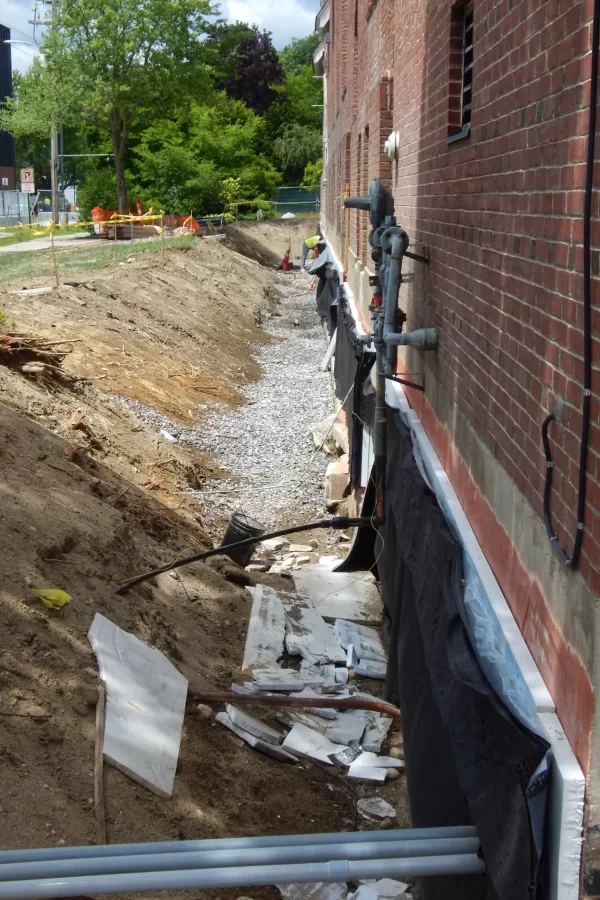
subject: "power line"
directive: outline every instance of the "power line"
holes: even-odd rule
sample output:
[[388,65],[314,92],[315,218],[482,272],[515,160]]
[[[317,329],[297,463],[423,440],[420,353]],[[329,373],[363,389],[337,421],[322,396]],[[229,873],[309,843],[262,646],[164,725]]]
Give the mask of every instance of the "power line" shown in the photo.
[[18,33],[27,38],[32,39],[33,37],[33,33],[26,33],[19,29],[14,26],[0,20],[0,24],[9,29]]

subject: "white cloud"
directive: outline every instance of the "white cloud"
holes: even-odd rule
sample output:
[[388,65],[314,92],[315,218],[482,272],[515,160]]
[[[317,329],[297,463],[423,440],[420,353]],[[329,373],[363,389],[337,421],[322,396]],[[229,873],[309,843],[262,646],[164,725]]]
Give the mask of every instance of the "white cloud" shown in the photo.
[[313,32],[315,17],[321,4],[318,0],[250,0],[223,0],[221,7],[223,16],[231,22],[242,21],[257,25],[261,29],[272,32],[273,42],[278,49],[282,49],[294,37],[303,37]]
[[[28,20],[33,18],[33,5],[32,0],[3,0],[0,12],[0,23],[5,25],[11,29],[11,40],[34,42],[33,26],[29,24]],[[12,70],[24,71],[30,66],[36,51],[35,47],[24,43],[11,45]],[[39,42],[42,29],[38,28],[36,33]]]
[[[303,37],[313,32],[315,16],[321,4],[319,0],[222,0],[221,4],[222,14],[229,22],[241,21],[248,22],[272,33],[274,44],[280,50],[294,37]],[[0,13],[0,22],[12,28],[12,40],[34,41],[33,26],[28,23],[28,19],[33,19],[33,0],[2,0],[2,7]],[[25,71],[29,66],[36,51],[32,46],[15,44],[11,46],[13,70]],[[39,42],[41,29],[37,28],[37,36]]]

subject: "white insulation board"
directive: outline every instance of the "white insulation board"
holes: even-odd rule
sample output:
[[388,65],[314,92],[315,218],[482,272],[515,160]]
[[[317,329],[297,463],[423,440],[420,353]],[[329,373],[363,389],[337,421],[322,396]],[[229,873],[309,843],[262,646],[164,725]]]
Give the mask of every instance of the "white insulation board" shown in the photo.
[[102,615],[97,613],[89,630],[88,637],[98,661],[100,677],[105,684],[107,693],[104,746],[104,757],[106,761],[160,797],[171,798],[178,757],[188,682],[160,651],[142,642],[132,634],[121,629]]

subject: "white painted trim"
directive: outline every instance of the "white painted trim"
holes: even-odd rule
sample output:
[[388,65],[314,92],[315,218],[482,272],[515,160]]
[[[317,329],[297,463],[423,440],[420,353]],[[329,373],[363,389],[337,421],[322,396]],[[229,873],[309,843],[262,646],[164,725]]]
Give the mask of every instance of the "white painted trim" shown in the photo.
[[549,900],[579,900],[580,867],[583,837],[582,833],[584,812],[585,780],[581,769],[574,755],[558,719],[555,715],[544,713],[540,717],[552,746],[553,753],[549,807],[547,811],[547,834],[551,849],[549,861]]

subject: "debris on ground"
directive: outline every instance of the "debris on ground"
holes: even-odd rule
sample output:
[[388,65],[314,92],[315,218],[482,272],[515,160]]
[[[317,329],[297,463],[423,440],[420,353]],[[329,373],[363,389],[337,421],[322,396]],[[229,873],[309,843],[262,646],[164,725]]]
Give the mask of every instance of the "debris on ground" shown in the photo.
[[345,900],[348,893],[348,885],[344,884],[339,884],[334,881],[325,883],[320,881],[315,884],[277,884],[279,891],[284,900]]
[[277,885],[283,900],[346,900],[348,889],[346,884],[332,882],[328,883],[302,884]]
[[340,618],[353,622],[377,625],[381,623],[383,610],[383,606],[375,578],[371,572],[356,572],[352,573],[336,572],[335,568],[340,562],[338,557],[320,557],[319,563],[305,567],[293,575],[297,591],[311,600],[323,618],[330,621]]
[[346,900],[396,900],[396,898],[402,898],[402,900],[410,900],[410,895],[406,893],[410,885],[388,878],[376,881],[372,881],[362,884],[355,893],[348,893]]
[[361,798],[357,804],[357,808],[358,814],[368,821],[380,823],[386,820],[396,820],[396,812],[393,806],[383,799],[379,797]]
[[[0,787],[6,848],[94,843],[97,839],[94,809],[94,761],[97,664],[86,636],[96,612],[164,655],[189,682],[188,712],[183,726],[172,799],[158,797],[109,764],[105,768],[107,833],[111,843],[351,830],[355,814],[354,789],[335,782],[333,794],[321,772],[308,763],[285,765],[255,751],[215,721],[213,710],[199,710],[196,696],[209,687],[225,689],[239,679],[251,598],[218,568],[200,563],[137,588],[126,603],[114,593],[120,580],[220,540],[228,517],[212,502],[238,483],[201,445],[181,441],[190,424],[201,430],[207,403],[222,402],[221,415],[244,399],[245,388],[261,374],[255,352],[273,340],[261,326],[265,320],[278,322],[277,278],[218,242],[199,242],[192,247],[139,257],[123,268],[111,262],[94,271],[73,272],[59,288],[50,288],[50,277],[0,284],[0,304],[19,334],[38,335],[58,350],[71,349],[60,367],[70,378],[24,377],[18,366],[0,365],[3,482],[5,486],[0,534],[3,543],[0,660],[3,709],[15,715],[1,717]],[[297,481],[314,453],[309,427],[332,406],[327,382],[307,380],[303,420],[296,420],[309,445],[294,471]],[[294,288],[301,326],[292,332],[301,346],[315,320],[314,300],[300,284]],[[64,589],[74,600],[59,610],[46,610],[30,588]],[[321,509],[325,456],[316,460],[305,495]],[[253,890],[253,900],[275,900],[278,892],[270,886]],[[146,421],[129,402],[165,418]],[[236,900],[238,892],[224,888],[219,900]],[[159,436],[162,426],[178,439],[172,443]],[[255,583],[250,575],[232,564],[246,583]]]
[[68,340],[47,340],[36,335],[14,332],[0,333],[0,364],[14,368],[29,376],[43,376],[49,380],[55,380],[59,378],[66,380],[73,379],[72,375],[63,369],[62,364],[65,357],[71,350]]
[[107,762],[160,797],[168,798],[172,796],[186,702],[188,682],[160,651],[142,642],[132,634],[122,630],[105,617],[97,613],[93,620],[88,636],[98,662],[100,677],[106,686],[107,698],[104,740],[104,757]]

